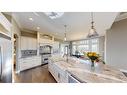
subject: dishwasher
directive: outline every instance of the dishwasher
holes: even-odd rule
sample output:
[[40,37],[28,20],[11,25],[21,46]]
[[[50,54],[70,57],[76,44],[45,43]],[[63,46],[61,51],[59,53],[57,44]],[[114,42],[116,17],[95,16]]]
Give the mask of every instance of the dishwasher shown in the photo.
[[68,83],[82,83],[78,81],[74,76],[69,73],[68,76]]

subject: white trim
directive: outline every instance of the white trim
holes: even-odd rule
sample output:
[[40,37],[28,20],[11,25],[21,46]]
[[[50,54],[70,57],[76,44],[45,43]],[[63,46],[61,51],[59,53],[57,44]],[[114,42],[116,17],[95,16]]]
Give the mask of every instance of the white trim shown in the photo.
[[12,25],[4,15],[0,12],[0,24],[2,24],[7,31],[8,29],[9,33],[11,31],[11,27]]
[[119,70],[122,72],[123,72],[127,73],[127,70],[121,69]]
[[18,74],[20,73],[20,70],[19,70],[14,73]]
[[127,18],[127,13],[121,14],[119,13],[114,22],[116,22]]

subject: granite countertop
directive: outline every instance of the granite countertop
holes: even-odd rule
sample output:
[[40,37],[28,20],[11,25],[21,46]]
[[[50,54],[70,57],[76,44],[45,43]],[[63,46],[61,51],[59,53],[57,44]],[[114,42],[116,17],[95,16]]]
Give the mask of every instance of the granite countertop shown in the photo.
[[103,63],[97,64],[96,63],[95,70],[92,70],[90,66],[91,65],[86,62],[87,63],[82,63],[78,61],[81,59],[75,59],[72,63],[72,61],[67,62],[62,60],[60,61],[54,62],[55,66],[56,65],[63,70],[68,72],[69,73],[74,77],[81,82],[86,83],[84,82],[91,83],[117,83],[126,82],[127,84],[127,78],[121,71],[107,65],[101,64]]

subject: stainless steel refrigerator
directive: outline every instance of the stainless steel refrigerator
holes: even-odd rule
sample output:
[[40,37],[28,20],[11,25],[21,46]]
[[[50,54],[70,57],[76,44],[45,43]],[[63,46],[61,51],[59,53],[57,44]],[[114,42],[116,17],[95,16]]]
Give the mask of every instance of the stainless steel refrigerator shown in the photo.
[[4,83],[8,83],[12,82],[12,49],[11,38],[7,36],[0,33],[0,82]]

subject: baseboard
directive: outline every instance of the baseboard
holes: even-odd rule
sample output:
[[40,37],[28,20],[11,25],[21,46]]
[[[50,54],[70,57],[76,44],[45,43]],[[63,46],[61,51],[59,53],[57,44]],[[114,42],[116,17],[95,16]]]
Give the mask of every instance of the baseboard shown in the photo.
[[42,66],[48,64],[48,63],[44,64],[41,64],[34,67],[29,68],[24,70],[21,70],[20,72],[32,69]]

